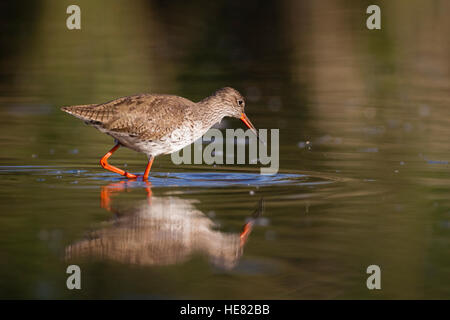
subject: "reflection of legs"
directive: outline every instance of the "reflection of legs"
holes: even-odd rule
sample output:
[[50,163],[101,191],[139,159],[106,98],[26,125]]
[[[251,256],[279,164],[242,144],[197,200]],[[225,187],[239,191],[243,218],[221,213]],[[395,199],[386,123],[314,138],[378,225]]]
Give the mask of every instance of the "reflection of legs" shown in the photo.
[[101,207],[109,211],[111,210],[110,201],[111,203],[111,197],[113,193],[120,192],[124,191],[126,186],[125,181],[121,181],[118,183],[114,183],[107,186],[102,186],[101,189]]
[[[113,183],[106,186],[102,186],[101,189],[101,207],[109,211],[111,211],[111,200],[112,196],[116,193],[119,193],[125,191],[129,191],[131,190],[127,188],[129,184],[132,184],[127,181],[121,181],[117,183]],[[146,189],[147,195],[148,203],[151,204],[152,191],[151,190],[151,183],[149,182],[145,182],[146,186],[145,191]]]
[[114,152],[121,146],[118,142],[112,149],[101,158],[100,162],[101,166],[105,169],[119,174],[127,177],[128,178],[135,179],[137,175],[134,175],[109,164],[108,163],[107,161]]
[[147,196],[148,204],[151,205],[151,200],[152,194],[151,187],[151,183],[147,181],[145,181],[146,185]]

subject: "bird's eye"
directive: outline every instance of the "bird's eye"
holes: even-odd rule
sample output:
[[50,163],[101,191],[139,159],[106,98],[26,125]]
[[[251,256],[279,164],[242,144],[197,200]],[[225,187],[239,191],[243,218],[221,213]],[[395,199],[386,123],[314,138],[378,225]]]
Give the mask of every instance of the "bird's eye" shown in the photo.
[[243,101],[242,100],[238,100],[238,104],[241,106],[243,103]]

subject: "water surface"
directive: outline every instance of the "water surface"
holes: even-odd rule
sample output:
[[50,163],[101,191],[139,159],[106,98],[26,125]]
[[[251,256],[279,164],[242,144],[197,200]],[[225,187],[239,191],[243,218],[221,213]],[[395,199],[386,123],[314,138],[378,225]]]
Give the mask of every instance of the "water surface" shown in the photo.
[[[449,120],[450,88],[448,5],[446,1],[382,1],[383,29],[375,32],[365,29],[365,5],[339,1],[291,1],[264,5],[252,0],[238,7],[224,0],[192,6],[176,1],[169,5],[158,1],[118,1],[111,3],[80,1],[83,17],[81,33],[64,28],[64,4],[43,0],[27,13],[14,3],[2,11],[0,89],[0,298],[107,298],[310,299],[450,298],[450,227]],[[129,181],[103,170],[97,161],[112,146],[113,140],[59,110],[59,106],[109,101],[117,97],[144,92],[172,93],[197,100],[226,85],[240,90],[247,99],[247,114],[258,128],[280,129],[280,169],[277,175],[260,175],[258,165],[174,165],[168,155],[156,158],[149,182]],[[111,159],[111,163],[130,172],[143,174],[146,156],[121,148]],[[82,290],[69,291],[66,287],[67,265],[78,264],[82,271]],[[382,269],[382,290],[367,290],[367,266],[377,264]],[[243,127],[237,120],[222,121],[221,128]]]

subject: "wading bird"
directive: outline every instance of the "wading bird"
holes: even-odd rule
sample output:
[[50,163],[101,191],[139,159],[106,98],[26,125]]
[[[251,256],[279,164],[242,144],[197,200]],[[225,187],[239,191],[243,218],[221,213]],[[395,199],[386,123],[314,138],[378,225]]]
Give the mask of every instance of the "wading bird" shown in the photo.
[[101,158],[100,165],[107,170],[117,173],[131,179],[137,178],[137,176],[109,164],[107,159],[121,146],[146,154],[148,158],[148,163],[143,176],[143,180],[147,180],[154,158],[159,155],[173,153],[192,143],[203,135],[216,123],[221,121],[225,116],[239,118],[258,136],[257,131],[244,112],[245,101],[242,95],[236,90],[230,87],[226,87],[218,90],[210,96],[196,103],[185,98],[173,95],[149,94],[144,94],[124,97],[101,104],[80,105],[63,107],[62,110],[82,120],[86,123],[113,137],[116,143],[114,147]]

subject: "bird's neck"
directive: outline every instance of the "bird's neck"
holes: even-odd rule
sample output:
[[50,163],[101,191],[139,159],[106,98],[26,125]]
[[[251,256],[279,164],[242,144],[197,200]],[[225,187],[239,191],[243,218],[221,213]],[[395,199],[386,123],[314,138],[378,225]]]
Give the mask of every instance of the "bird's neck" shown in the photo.
[[201,113],[201,117],[205,118],[210,126],[214,125],[216,123],[221,121],[223,117],[227,115],[226,111],[228,106],[226,101],[219,97],[213,95],[204,99],[197,103],[198,107],[198,111]]

